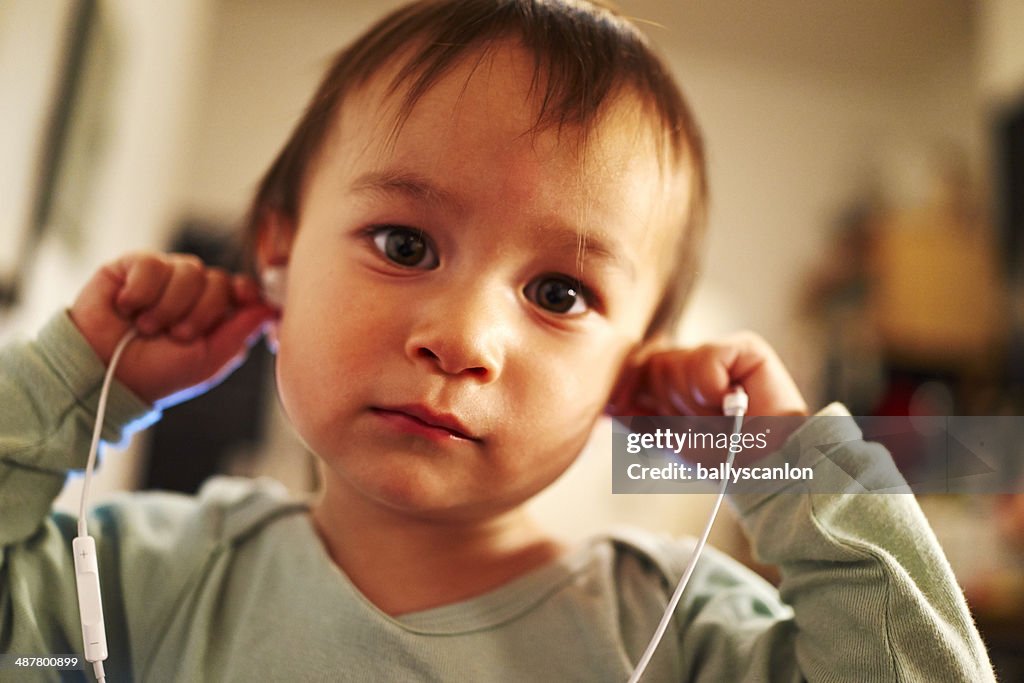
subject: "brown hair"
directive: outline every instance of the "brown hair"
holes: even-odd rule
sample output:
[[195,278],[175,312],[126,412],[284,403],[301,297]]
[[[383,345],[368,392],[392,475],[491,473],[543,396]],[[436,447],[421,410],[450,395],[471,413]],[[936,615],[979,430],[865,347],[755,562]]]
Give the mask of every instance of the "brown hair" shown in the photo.
[[419,100],[461,58],[506,38],[518,39],[535,60],[533,87],[543,84],[535,131],[550,127],[575,126],[585,138],[613,98],[626,90],[638,97],[662,130],[662,147],[676,170],[688,164],[690,173],[689,204],[677,240],[675,266],[669,274],[666,288],[644,336],[671,330],[681,316],[696,277],[698,256],[705,228],[707,194],[704,150],[700,132],[680,91],[663,62],[639,30],[610,9],[584,0],[419,0],[386,15],[335,57],[308,107],[287,142],[260,183],[247,218],[245,237],[250,253],[268,216],[276,214],[293,225],[298,223],[304,181],[338,115],[346,96],[368,81],[402,50],[411,49],[410,55],[389,86],[389,95],[407,86],[396,124],[395,135]]

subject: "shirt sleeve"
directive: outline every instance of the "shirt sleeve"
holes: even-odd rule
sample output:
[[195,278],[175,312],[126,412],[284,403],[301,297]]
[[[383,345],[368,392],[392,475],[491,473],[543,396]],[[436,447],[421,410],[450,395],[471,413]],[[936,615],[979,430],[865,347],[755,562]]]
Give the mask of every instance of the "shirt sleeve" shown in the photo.
[[[81,651],[81,633],[78,620],[74,565],[69,542],[76,532],[76,520],[68,515],[49,515],[54,498],[60,493],[69,471],[85,468],[105,368],[64,311],[52,318],[34,341],[15,343],[0,350],[0,556],[0,652],[27,655],[68,654]],[[140,428],[158,416],[151,407],[115,381],[112,385],[101,438],[108,443],[122,441],[134,428]],[[89,527],[97,539],[100,563],[109,562],[115,544],[103,543],[103,523]]]
[[814,465],[815,490],[837,493],[810,493],[798,486],[769,493],[738,493],[729,496],[752,543],[755,559],[780,567],[779,603],[766,593],[764,583],[743,578],[743,569],[713,553],[705,567],[694,575],[696,586],[682,630],[682,655],[690,667],[690,680],[847,681],[996,681],[987,653],[950,566],[912,493],[840,493],[864,489],[856,482],[901,480],[888,452],[880,444],[863,441],[859,428],[843,407],[835,403],[811,419],[787,441],[781,452],[758,463],[768,465],[776,458],[792,461],[802,444],[829,444],[830,450],[799,454],[802,464],[809,461]]

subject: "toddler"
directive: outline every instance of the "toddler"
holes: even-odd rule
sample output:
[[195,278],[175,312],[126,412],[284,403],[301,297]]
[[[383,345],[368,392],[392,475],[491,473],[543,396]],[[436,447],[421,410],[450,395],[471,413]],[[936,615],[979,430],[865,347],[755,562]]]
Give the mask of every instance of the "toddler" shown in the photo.
[[[255,271],[275,273],[285,286],[278,306],[264,303],[257,282],[181,255],[129,254],[103,267],[32,342],[6,348],[0,358],[0,570],[0,645],[6,653],[82,653],[71,548],[75,519],[48,510],[69,471],[83,468],[104,366],[127,330],[139,330],[119,364],[102,435],[115,442],[157,410],[205,389],[230,371],[264,330],[275,348],[279,399],[296,432],[319,460],[322,484],[315,498],[295,501],[269,482],[216,477],[195,498],[156,492],[126,495],[92,510],[110,654],[105,666],[110,681],[625,681],[641,656],[695,543],[626,529],[571,545],[528,518],[523,505],[570,467],[602,414],[715,415],[731,386],[746,388],[752,415],[807,415],[806,403],[774,351],[756,335],[742,334],[695,348],[675,348],[670,339],[695,276],[706,202],[704,151],[695,121],[666,68],[634,27],[607,9],[577,0],[423,0],[387,16],[338,55],[289,141],[263,179],[249,214],[248,234]],[[732,496],[758,557],[782,569],[778,591],[727,556],[707,551],[644,678],[651,681],[992,681],[991,666],[951,571],[912,496],[746,493]],[[798,429],[838,444],[832,457],[856,473],[889,456],[861,440],[854,423],[810,417]],[[845,415],[837,404],[819,414]]]

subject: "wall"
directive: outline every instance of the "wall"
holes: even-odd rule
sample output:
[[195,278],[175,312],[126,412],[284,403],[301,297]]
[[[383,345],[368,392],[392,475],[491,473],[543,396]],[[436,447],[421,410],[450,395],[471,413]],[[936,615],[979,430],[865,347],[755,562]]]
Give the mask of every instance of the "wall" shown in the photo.
[[978,5],[978,55],[976,75],[987,106],[994,107],[1017,100],[1024,94],[1024,44],[1021,40],[1021,30],[1024,25],[1024,4],[1014,0],[982,0]]
[[[2,109],[4,125],[0,129],[0,146],[6,162],[0,168],[0,238],[5,246],[0,252],[0,281],[7,282],[13,278],[27,240],[27,227],[32,221],[33,200],[32,187],[38,174],[43,132],[49,123],[50,104],[55,95],[62,55],[63,27],[70,18],[69,5],[54,3],[39,3],[32,0],[10,0],[0,8],[0,91],[8,95]],[[24,54],[33,54],[33,60],[24,60]]]

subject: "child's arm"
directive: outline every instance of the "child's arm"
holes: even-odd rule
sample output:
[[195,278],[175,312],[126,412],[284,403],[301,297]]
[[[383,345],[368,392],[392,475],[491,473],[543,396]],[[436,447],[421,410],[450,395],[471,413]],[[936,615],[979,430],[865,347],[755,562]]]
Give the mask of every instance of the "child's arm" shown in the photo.
[[[84,468],[105,366],[112,349],[105,344],[110,336],[116,341],[138,316],[151,312],[159,314],[178,299],[179,318],[169,317],[153,333],[157,336],[185,315],[203,316],[191,343],[154,336],[132,342],[111,392],[103,432],[104,441],[119,442],[133,423],[152,413],[152,404],[218,373],[245,349],[245,342],[269,315],[250,282],[237,282],[237,295],[228,292],[206,294],[208,281],[230,283],[230,279],[201,268],[200,288],[193,279],[184,298],[173,281],[178,258],[163,256],[131,256],[102,268],[83,290],[71,311],[56,314],[34,341],[0,349],[0,611],[0,650],[25,655],[66,654],[81,650],[70,536],[74,534],[74,520],[64,516],[46,519],[69,471]],[[102,564],[110,568],[113,544],[105,543],[105,523],[94,526]],[[189,354],[208,362],[198,369],[187,362]],[[123,385],[126,378],[134,381],[131,392]],[[224,360],[217,366],[217,352]]]
[[164,408],[186,392],[199,393],[227,374],[244,357],[249,344],[273,311],[260,303],[258,289],[250,280],[205,267],[193,257],[144,254],[127,256],[100,269],[82,291],[71,309],[54,317],[35,342],[15,345],[0,351],[0,501],[0,546],[24,540],[39,524],[62,487],[68,470],[84,468],[103,373],[118,340],[133,324],[144,334],[129,345],[119,366],[103,435],[105,441],[120,441],[127,424],[151,410],[151,404]]
[[[693,586],[698,612],[684,610],[681,649],[683,660],[693,666],[694,680],[739,680],[748,678],[789,680],[786,672],[810,680],[949,680],[994,681],[991,665],[951,569],[912,494],[773,493],[732,495],[758,560],[778,565],[782,574],[779,597],[794,610],[791,617],[762,615],[749,621],[740,615],[751,611],[732,604],[743,591],[724,591],[721,576],[706,586]],[[673,349],[654,352],[631,361],[612,400],[618,414],[714,415],[726,390],[741,383],[750,395],[750,415],[802,415],[803,400],[782,363],[762,339],[746,334],[695,349]],[[889,454],[880,445],[863,442],[859,428],[837,404],[805,422],[782,449],[799,448],[799,443],[836,444],[815,470],[816,488],[825,491],[842,491],[849,482],[897,476]]]
[[[777,565],[781,571],[780,598],[794,609],[791,632],[778,631],[800,670],[809,680],[890,680],[995,681],[991,665],[952,570],[913,495],[874,493],[785,493],[741,494],[732,497],[759,561]],[[893,482],[901,480],[887,451],[881,445],[863,441],[859,429],[843,407],[834,403],[809,421],[785,448],[797,448],[799,442],[834,445],[826,456],[820,453],[815,471],[815,489],[827,491],[858,490],[861,482]]]

